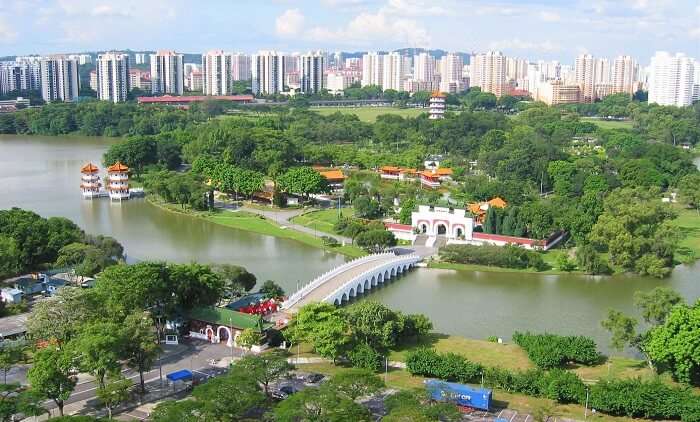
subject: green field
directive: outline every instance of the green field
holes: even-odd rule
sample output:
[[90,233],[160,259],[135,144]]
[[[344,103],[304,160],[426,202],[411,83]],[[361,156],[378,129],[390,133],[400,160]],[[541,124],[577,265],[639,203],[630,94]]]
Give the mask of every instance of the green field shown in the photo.
[[377,117],[384,114],[395,114],[404,117],[416,117],[421,114],[427,112],[427,109],[406,108],[384,107],[312,107],[311,110],[315,111],[324,116],[336,113],[337,112],[348,114],[356,114],[361,121],[370,122],[370,123],[375,122]]
[[[328,209],[313,211],[294,217],[291,221],[294,223],[325,233],[332,235],[336,235],[333,230],[333,226],[338,220],[338,209]],[[351,217],[354,215],[354,211],[350,208],[341,208],[340,214],[344,217]]]
[[688,263],[700,258],[700,216],[696,210],[684,209],[678,210],[678,216],[673,222],[679,227],[685,236],[679,244],[679,248],[676,253],[676,259],[681,262]]
[[232,212],[228,211],[212,212],[199,212],[186,210],[182,210],[179,206],[155,201],[150,199],[153,204],[169,211],[181,213],[204,219],[214,223],[233,228],[281,238],[291,239],[311,246],[339,253],[351,257],[359,257],[367,254],[363,250],[357,247],[350,245],[334,247],[327,247],[319,237],[315,237],[280,225],[259,215],[243,211]]
[[581,121],[591,122],[604,129],[632,129],[633,126],[631,121],[610,121],[599,119],[587,117],[582,117]]

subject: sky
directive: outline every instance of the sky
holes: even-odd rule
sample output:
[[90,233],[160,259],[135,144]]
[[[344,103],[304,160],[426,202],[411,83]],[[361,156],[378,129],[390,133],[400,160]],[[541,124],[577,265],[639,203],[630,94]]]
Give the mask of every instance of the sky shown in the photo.
[[644,65],[657,50],[683,52],[700,60],[700,0],[516,0],[500,1],[440,0],[0,0],[0,55],[66,53],[115,49],[149,50],[170,49],[180,52],[195,53],[216,49],[251,53],[261,49],[291,52],[321,49],[329,51],[367,51],[417,47],[466,52],[500,50],[506,55],[531,59],[559,60],[570,64],[576,55],[583,53],[612,58],[622,54],[634,55]]

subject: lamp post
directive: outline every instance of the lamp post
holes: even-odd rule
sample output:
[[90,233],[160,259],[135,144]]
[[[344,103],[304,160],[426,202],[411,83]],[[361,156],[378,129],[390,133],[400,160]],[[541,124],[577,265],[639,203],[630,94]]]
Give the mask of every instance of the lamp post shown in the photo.
[[588,419],[587,418],[588,409],[589,395],[589,389],[590,388],[586,387],[586,394],[585,405],[584,416],[584,420]]
[[229,335],[229,339],[231,351],[231,363],[233,363],[234,355],[234,345],[233,330],[232,319],[233,318],[229,317],[229,327],[230,331]]

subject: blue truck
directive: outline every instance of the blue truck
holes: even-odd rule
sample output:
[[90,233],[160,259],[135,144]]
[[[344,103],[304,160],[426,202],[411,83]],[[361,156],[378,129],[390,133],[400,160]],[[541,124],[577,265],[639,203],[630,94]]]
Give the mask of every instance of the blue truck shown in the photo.
[[468,407],[486,411],[490,410],[490,405],[492,397],[492,391],[488,389],[478,388],[462,384],[446,382],[438,380],[429,379],[425,381],[425,385],[432,398],[437,401],[441,401],[453,403],[459,406]]

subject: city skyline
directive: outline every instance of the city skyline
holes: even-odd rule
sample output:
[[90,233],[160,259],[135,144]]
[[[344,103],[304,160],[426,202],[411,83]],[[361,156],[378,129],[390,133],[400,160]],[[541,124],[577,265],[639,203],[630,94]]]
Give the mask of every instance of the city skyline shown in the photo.
[[214,49],[252,53],[260,49],[287,51],[327,50],[332,51],[372,51],[416,47],[466,52],[481,52],[497,49],[510,56],[571,62],[581,53],[612,57],[624,54],[638,57],[645,65],[657,50],[681,51],[692,57],[700,57],[700,5],[691,0],[663,1],[631,0],[627,1],[559,2],[550,0],[493,2],[445,0],[307,0],[295,1],[277,0],[261,2],[243,1],[234,5],[218,1],[198,9],[183,1],[154,1],[147,3],[110,0],[7,0],[0,7],[0,55],[67,53],[83,51],[172,49],[180,52],[201,53]]

